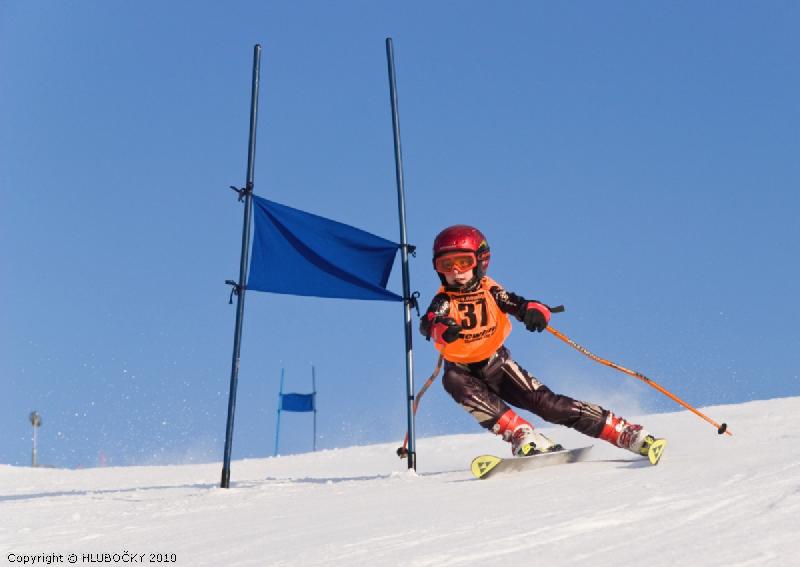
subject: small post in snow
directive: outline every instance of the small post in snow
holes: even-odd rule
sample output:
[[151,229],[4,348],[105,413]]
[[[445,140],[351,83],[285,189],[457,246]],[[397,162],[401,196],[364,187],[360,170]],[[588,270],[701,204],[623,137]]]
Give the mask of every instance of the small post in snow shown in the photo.
[[42,421],[41,417],[36,410],[29,414],[29,419],[33,427],[33,434],[32,441],[33,439],[32,456],[32,467],[38,467],[38,459],[37,436],[38,429],[41,425]]

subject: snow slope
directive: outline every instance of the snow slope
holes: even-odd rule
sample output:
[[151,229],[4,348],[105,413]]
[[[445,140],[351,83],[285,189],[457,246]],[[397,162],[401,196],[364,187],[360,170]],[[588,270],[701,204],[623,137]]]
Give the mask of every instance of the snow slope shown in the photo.
[[[38,557],[38,565],[56,553],[54,564],[68,564],[68,553],[77,554],[77,565],[120,564],[125,552],[139,556],[149,565],[150,553],[175,554],[177,566],[263,565],[407,565],[411,566],[504,565],[678,566],[792,565],[800,552],[800,397],[705,408],[706,413],[729,424],[734,436],[718,436],[712,427],[688,412],[647,416],[640,419],[650,430],[671,440],[660,466],[653,468],[626,452],[596,441],[590,461],[498,476],[485,481],[473,480],[467,469],[472,456],[486,451],[505,455],[507,446],[487,433],[423,439],[418,441],[418,474],[409,473],[394,453],[397,444],[354,447],[303,455],[233,462],[231,490],[217,488],[221,464],[58,470],[0,466],[0,566]],[[588,439],[562,427],[545,430],[567,446],[585,445]]]

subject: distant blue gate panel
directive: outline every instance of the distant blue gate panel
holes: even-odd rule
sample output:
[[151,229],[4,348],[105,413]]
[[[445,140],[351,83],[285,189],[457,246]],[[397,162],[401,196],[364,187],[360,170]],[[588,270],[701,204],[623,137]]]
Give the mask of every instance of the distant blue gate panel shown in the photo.
[[310,412],[315,410],[315,394],[306,394],[289,393],[281,395],[281,411],[300,412]]

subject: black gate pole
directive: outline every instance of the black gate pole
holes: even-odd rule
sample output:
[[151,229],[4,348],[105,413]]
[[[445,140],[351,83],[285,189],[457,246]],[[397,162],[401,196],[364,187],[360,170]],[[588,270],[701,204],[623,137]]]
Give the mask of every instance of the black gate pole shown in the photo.
[[261,46],[257,43],[254,47],[254,54],[252,78],[250,124],[246,186],[240,192],[240,200],[244,198],[244,216],[239,279],[234,289],[237,296],[237,309],[228,407],[224,459],[221,480],[221,488],[229,488],[230,480],[230,467],[234,419],[237,392],[245,293],[249,258],[250,232],[252,213],[252,199],[254,183],[254,165],[260,70]]
[[386,48],[391,100],[397,187],[400,229],[404,307],[405,330],[406,366],[407,411],[408,445],[408,468],[416,470],[415,428],[414,423],[414,395],[412,336],[411,312],[412,306],[417,301],[411,296],[408,259],[409,249],[406,230],[405,203],[401,145],[393,48],[392,39],[386,37]]

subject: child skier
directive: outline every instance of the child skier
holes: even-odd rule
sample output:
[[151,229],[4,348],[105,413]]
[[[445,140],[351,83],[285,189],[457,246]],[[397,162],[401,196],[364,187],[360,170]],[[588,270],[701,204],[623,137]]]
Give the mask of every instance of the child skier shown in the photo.
[[639,425],[631,423],[598,405],[580,401],[553,392],[516,363],[503,343],[511,330],[510,314],[523,323],[529,331],[543,332],[550,319],[550,310],[545,304],[510,293],[486,275],[491,252],[485,237],[478,229],[464,224],[445,228],[435,239],[433,247],[433,266],[443,283],[420,322],[420,331],[428,340],[432,339],[445,360],[443,383],[445,390],[484,427],[511,443],[512,455],[523,456],[564,449],[535,430],[532,425],[510,408],[509,404],[532,412],[549,422],[570,427],[591,437],[599,438],[646,457],[655,438]]

